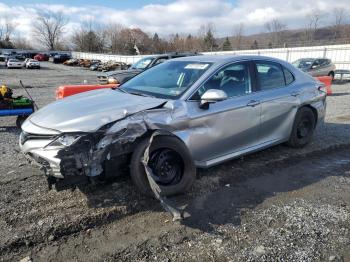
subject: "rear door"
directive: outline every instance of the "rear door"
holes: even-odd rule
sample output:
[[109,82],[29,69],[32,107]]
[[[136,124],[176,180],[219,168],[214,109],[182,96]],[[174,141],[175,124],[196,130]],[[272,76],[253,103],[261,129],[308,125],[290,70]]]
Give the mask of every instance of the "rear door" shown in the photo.
[[255,62],[255,69],[258,86],[257,98],[261,103],[261,123],[259,131],[259,139],[260,143],[272,143],[288,139],[291,131],[297,109],[299,105],[299,93],[294,76],[290,71],[278,63],[261,60]]

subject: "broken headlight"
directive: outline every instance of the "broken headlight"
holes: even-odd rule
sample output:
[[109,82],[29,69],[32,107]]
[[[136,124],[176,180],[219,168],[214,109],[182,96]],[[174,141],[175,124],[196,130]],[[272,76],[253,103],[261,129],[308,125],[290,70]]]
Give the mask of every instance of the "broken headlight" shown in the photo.
[[98,142],[97,148],[102,149],[100,148],[104,148],[108,145],[111,144],[115,140],[124,134],[127,130],[128,129],[124,128],[115,133],[109,134],[102,138],[99,143]]
[[66,147],[70,146],[76,142],[81,136],[81,134],[65,134],[58,137],[58,138],[48,145],[48,146],[59,147]]

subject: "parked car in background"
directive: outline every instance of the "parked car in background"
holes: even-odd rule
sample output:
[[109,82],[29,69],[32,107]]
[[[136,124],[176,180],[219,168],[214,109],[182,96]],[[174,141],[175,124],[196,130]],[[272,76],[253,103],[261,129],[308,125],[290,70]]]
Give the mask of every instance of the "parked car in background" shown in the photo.
[[102,63],[103,62],[96,62],[92,63],[89,69],[92,71],[97,71],[99,67]]
[[5,61],[7,57],[7,55],[5,54],[0,54],[0,62],[5,62]]
[[331,76],[333,80],[335,73],[336,68],[335,66],[330,59],[322,58],[301,58],[303,59],[299,59],[292,63],[294,66],[305,72],[306,72],[312,76],[316,77],[321,76]]
[[51,57],[55,57],[53,56],[60,54],[56,52],[50,52],[49,55]]
[[7,63],[7,68],[22,68],[24,66],[24,62],[17,59],[9,59]]
[[44,53],[41,53],[34,56],[34,58],[35,60],[40,61],[49,61],[49,55]]
[[23,55],[17,54],[7,54],[5,57],[5,61],[8,61],[10,59],[17,59],[23,61],[25,60],[25,57]]
[[58,54],[54,56],[53,59],[53,63],[63,63],[68,60],[71,59],[71,55],[67,54]]
[[40,62],[34,59],[29,59],[26,63],[25,65],[27,69],[40,69]]
[[182,53],[174,52],[176,53],[172,53],[160,55],[148,56],[141,59],[135,63],[129,68],[126,70],[109,71],[111,72],[102,73],[98,75],[98,82],[101,84],[121,84],[127,81],[138,74],[148,69],[164,62],[170,59],[189,56],[195,56],[200,54],[190,52]]
[[7,67],[8,61],[12,59],[16,59],[16,57],[11,55],[6,55],[4,60],[5,64],[6,68]]
[[31,58],[26,58],[24,61],[24,66],[26,66],[26,65],[29,60],[31,60]]
[[22,152],[41,165],[54,184],[64,180],[72,182],[76,179],[95,179],[102,175],[107,177],[117,175],[123,165],[130,167],[131,178],[140,191],[146,194],[150,193],[150,185],[158,184],[161,195],[171,195],[181,193],[187,190],[195,180],[197,167],[206,168],[243,155],[285,142],[296,149],[306,145],[311,141],[315,127],[323,121],[325,115],[326,93],[323,85],[310,76],[301,72],[290,64],[281,60],[260,56],[235,56],[213,55],[185,57],[170,60],[149,69],[131,79],[116,89],[95,90],[72,96],[53,103],[42,108],[28,118],[23,124],[19,142]]

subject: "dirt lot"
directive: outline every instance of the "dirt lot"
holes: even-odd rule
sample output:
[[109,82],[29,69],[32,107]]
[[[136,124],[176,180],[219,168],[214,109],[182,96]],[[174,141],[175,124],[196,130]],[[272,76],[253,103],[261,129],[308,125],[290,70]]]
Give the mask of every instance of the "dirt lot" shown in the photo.
[[[18,151],[17,143],[19,132],[15,127],[15,118],[0,118],[0,261],[14,261],[26,258],[35,261],[252,261],[350,261],[350,84],[333,85],[334,95],[329,97],[326,121],[316,132],[312,144],[300,150],[291,149],[282,145],[199,172],[195,187],[187,194],[173,199],[179,207],[184,207],[191,217],[179,222],[172,222],[170,214],[164,211],[156,200],[140,196],[127,176],[118,179],[105,185],[87,186],[75,191],[49,191],[45,179],[38,169],[27,164],[24,158]],[[34,88],[30,90],[40,107],[54,100],[54,88],[61,84],[89,82],[96,82],[96,73],[81,69],[43,63],[43,70],[11,70],[0,68],[2,81],[15,88],[16,94],[22,93],[22,89],[17,89],[19,78]]]

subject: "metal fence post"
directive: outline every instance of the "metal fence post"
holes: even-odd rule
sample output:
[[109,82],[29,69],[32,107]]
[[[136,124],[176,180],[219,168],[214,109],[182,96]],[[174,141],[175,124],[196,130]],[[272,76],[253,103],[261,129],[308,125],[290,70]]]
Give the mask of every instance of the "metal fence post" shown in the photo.
[[327,48],[325,46],[323,53],[323,58],[326,58]]

